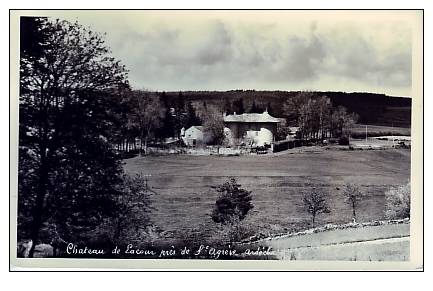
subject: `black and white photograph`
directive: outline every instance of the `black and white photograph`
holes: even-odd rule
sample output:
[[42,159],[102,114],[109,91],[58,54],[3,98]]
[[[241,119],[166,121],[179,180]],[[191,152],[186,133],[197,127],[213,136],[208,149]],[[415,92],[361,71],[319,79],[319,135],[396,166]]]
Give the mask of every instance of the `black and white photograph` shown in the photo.
[[423,10],[37,10],[31,11],[11,10],[11,77],[15,77],[15,89],[11,88],[10,101],[16,111],[15,137],[11,133],[11,161],[16,163],[10,188],[11,264],[15,266],[92,266],[93,261],[103,268],[113,266],[143,268],[189,266],[200,269],[200,262],[209,269],[229,262],[232,269],[250,262],[255,267],[286,269],[336,269],[341,262],[345,269],[423,269],[423,189],[422,185],[423,95]]

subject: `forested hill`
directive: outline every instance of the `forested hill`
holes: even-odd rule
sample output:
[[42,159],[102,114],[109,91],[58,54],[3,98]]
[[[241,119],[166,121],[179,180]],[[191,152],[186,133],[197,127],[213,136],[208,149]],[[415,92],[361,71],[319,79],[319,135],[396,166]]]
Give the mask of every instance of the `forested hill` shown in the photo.
[[[355,112],[360,116],[359,123],[402,127],[410,127],[411,117],[411,98],[405,97],[393,97],[382,94],[366,93],[324,92],[316,92],[318,96],[327,95],[335,106],[341,105],[347,108],[351,112]],[[223,106],[229,111],[238,112],[242,112],[242,106],[246,113],[253,108],[257,110],[264,110],[266,107],[274,116],[278,117],[282,116],[283,105],[286,100],[293,97],[300,92],[292,91],[266,91],[244,90],[234,90],[230,91],[196,91],[166,92],[167,99],[174,103],[179,99],[179,95],[185,102],[191,101],[194,106],[207,105],[214,105]]]

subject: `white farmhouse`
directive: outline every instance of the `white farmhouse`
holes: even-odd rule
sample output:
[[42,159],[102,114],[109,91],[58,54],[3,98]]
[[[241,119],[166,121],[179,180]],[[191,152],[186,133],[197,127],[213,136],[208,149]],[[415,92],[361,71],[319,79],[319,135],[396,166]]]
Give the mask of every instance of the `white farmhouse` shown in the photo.
[[181,138],[185,145],[190,146],[194,146],[201,145],[204,143],[204,139],[203,126],[191,126],[190,128],[186,129],[182,128],[181,133]]
[[230,137],[229,139],[231,144],[237,144],[251,142],[256,146],[272,145],[274,141],[277,128],[277,124],[281,122],[279,119],[272,116],[266,111],[262,113],[250,113],[227,115],[224,116],[224,122],[227,129],[225,135]]

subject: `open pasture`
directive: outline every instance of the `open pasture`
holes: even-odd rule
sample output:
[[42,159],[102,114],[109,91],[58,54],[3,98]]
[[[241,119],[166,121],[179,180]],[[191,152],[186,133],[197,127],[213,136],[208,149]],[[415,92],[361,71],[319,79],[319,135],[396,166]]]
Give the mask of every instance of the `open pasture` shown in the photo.
[[235,156],[231,157],[215,156],[197,156],[177,155],[137,157],[123,161],[126,172],[149,174],[149,185],[157,194],[153,196],[153,205],[156,209],[153,214],[154,223],[169,236],[177,237],[177,232],[184,232],[204,225],[209,227],[213,226],[210,214],[218,194],[212,187],[222,183],[230,176],[234,176],[242,186],[252,192],[254,207],[243,223],[262,234],[280,233],[308,227],[310,218],[303,207],[303,194],[315,188],[329,192],[330,214],[320,215],[317,220],[317,224],[334,223],[346,223],[351,221],[351,207],[344,202],[343,193],[345,183],[356,183],[368,196],[361,202],[357,213],[359,222],[385,219],[385,191],[391,187],[407,183],[410,177],[410,149],[389,149],[387,150],[359,151],[325,150],[313,152],[257,156]]
[[374,137],[391,135],[402,136],[410,136],[411,134],[411,128],[409,127],[382,126],[378,125],[371,125],[357,124],[352,128],[351,133],[352,131],[352,137],[363,138],[365,138],[366,132],[367,131],[368,138],[369,137]]

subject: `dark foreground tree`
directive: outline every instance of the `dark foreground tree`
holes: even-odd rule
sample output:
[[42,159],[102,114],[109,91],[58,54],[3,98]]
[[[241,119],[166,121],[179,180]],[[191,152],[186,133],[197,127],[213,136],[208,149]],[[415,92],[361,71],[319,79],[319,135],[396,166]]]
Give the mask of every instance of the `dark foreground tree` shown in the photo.
[[214,222],[224,224],[230,224],[234,222],[243,220],[248,213],[253,207],[251,202],[252,198],[251,196],[251,192],[241,188],[241,185],[237,183],[236,179],[232,177],[227,181],[221,185],[217,186],[216,189],[219,194],[212,212],[212,218]]
[[[120,194],[118,186],[121,181],[122,168],[111,147],[113,127],[116,123],[114,110],[122,92],[128,88],[126,70],[119,62],[110,56],[101,36],[77,24],[64,21],[33,18],[21,18],[22,35],[20,58],[19,166],[18,205],[18,239],[30,238],[33,242],[29,254],[32,258],[36,244],[42,241],[50,243],[52,239],[72,241],[91,231],[107,216],[111,215],[116,204],[113,198]],[[25,31],[30,27],[31,33]]]
[[312,219],[312,227],[315,227],[315,224],[316,218],[319,214],[324,213],[330,213],[330,210],[327,203],[327,196],[325,192],[324,191],[312,190],[314,191],[308,193],[304,195],[303,200],[306,211],[311,215]]
[[358,205],[362,200],[365,196],[365,194],[361,191],[360,190],[358,186],[351,184],[347,184],[343,194],[345,197],[345,202],[349,204],[351,206],[352,210],[352,216],[353,222],[356,222],[356,210],[358,207]]
[[151,221],[150,217],[150,213],[153,208],[151,205],[151,195],[156,194],[149,186],[145,177],[140,174],[137,174],[132,176],[126,175],[123,175],[121,184],[119,184],[119,191],[121,194],[116,197],[115,202],[116,204],[115,215],[108,220],[109,224],[108,230],[112,236],[110,240],[118,245],[125,243],[124,238],[128,238],[128,242],[132,242],[134,241],[141,242]]

